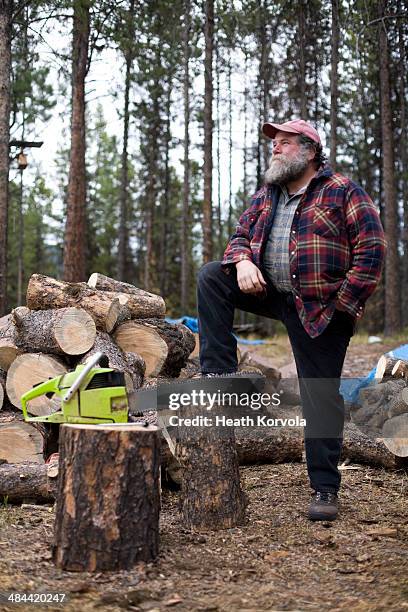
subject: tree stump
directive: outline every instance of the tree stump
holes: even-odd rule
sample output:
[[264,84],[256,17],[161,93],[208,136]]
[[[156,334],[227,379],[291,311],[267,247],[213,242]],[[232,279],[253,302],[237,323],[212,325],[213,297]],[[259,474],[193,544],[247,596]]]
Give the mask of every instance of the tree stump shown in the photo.
[[134,424],[117,425],[65,425],[61,427],[60,440],[60,476],[56,508],[54,558],[56,565],[62,569],[74,571],[110,571],[130,569],[137,561],[152,561],[158,555],[160,494],[159,485],[160,445],[159,429],[153,426],[144,427]]
[[181,508],[184,520],[188,527],[197,529],[212,530],[231,528],[244,523],[247,498],[240,485],[239,465],[233,426],[218,427],[215,423],[217,413],[221,414],[221,411],[213,410],[205,415],[203,410],[187,406],[179,409],[177,415],[181,419],[191,419],[200,417],[212,419],[212,426],[201,425],[189,426],[185,420],[178,428],[175,455],[181,467]]

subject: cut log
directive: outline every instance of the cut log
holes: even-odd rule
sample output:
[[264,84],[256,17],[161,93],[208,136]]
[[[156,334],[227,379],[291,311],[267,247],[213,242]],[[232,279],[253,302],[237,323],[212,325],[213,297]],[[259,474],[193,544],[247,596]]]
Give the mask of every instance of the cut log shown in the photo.
[[135,352],[141,355],[146,363],[146,376],[151,377],[161,376],[170,377],[175,377],[179,376],[181,369],[186,365],[188,357],[194,348],[194,336],[185,325],[175,325],[156,319],[145,319],[136,321],[128,321],[119,326],[114,335],[115,342],[126,352]]
[[[181,425],[177,428],[177,441],[174,455],[181,467],[181,505],[184,522],[187,527],[198,529],[228,529],[244,523],[247,499],[241,488],[240,481],[238,458],[233,427],[216,427],[215,422],[216,411],[211,410],[212,426],[200,425],[193,426]],[[180,408],[177,415],[182,419],[192,419],[204,411],[189,406]]]
[[392,377],[397,378],[402,378],[407,379],[408,377],[408,361],[405,361],[400,359],[396,363],[393,368],[391,372]]
[[10,421],[12,422],[0,423],[0,462],[4,461],[15,464],[23,462],[27,462],[43,463],[43,437],[39,431],[31,424],[20,421]]
[[[139,288],[129,283],[119,281],[99,273],[92,273],[87,283],[90,288],[113,292],[128,294],[137,296],[142,301],[146,299],[150,299],[153,294]],[[160,296],[154,296],[158,298]]]
[[56,494],[58,478],[58,461],[40,465],[36,463],[4,464],[0,465],[0,499],[7,499],[7,503],[21,503],[26,501],[47,502],[52,502],[56,499]]
[[118,308],[118,302],[124,302],[123,307],[129,310],[132,317],[137,319],[151,317],[164,318],[165,308],[164,300],[159,296],[145,292],[141,295],[127,294],[126,298],[117,301],[112,308],[112,304],[117,297],[118,299],[121,293],[92,289],[85,283],[69,283],[57,280],[43,275],[33,274],[29,281],[27,291],[27,305],[30,309],[39,310],[76,306],[84,309],[92,316],[98,329],[105,331],[111,330],[116,323],[114,319],[114,310]]
[[60,435],[60,477],[56,507],[54,561],[58,567],[73,571],[113,571],[130,569],[139,561],[151,561],[158,555],[160,494],[159,487],[160,441],[158,428],[151,426],[144,428],[136,425],[125,424],[120,426],[108,425],[62,425]]
[[10,313],[0,319],[0,368],[7,372],[11,364],[17,356],[23,352],[22,350],[17,347],[14,337],[15,335],[15,327]]
[[[58,358],[40,353],[27,353],[17,357],[13,362],[8,371],[6,385],[7,394],[10,401],[13,405],[21,409],[20,399],[23,394],[38,384],[68,371],[66,367]],[[60,409],[60,402],[58,398],[48,397],[44,395],[28,402],[28,411],[34,415],[43,415],[50,414]]]
[[27,352],[32,352],[36,351],[60,355],[80,355],[87,352],[94,343],[96,335],[96,329],[94,321],[90,315],[83,309],[74,307],[37,311],[33,311],[23,307],[18,307],[11,312],[15,328],[14,339],[18,347]]
[[362,389],[359,394],[360,404],[355,410],[351,411],[351,419],[365,434],[374,437],[378,437],[381,433],[383,424],[388,417],[389,406],[393,404],[401,392],[405,387],[405,380],[391,379],[378,385],[372,385]]
[[79,363],[87,363],[92,356],[98,352],[102,352],[108,357],[109,363],[109,367],[124,372],[125,376],[127,390],[130,393],[142,386],[145,368],[144,360],[141,356],[134,353],[125,353],[114,343],[109,335],[105,332],[97,332],[96,340],[91,350],[82,357]]
[[408,412],[408,389],[406,386],[389,401],[387,408],[387,416],[389,420],[394,417]]
[[377,382],[382,382],[393,376],[392,375],[392,371],[398,360],[398,359],[384,355],[382,355],[379,359],[377,364],[375,373],[374,378]]
[[346,423],[344,431],[344,435],[343,446],[341,456],[342,461],[347,460],[357,463],[369,465],[375,467],[382,467],[388,469],[397,469],[408,466],[402,462],[406,461],[393,454],[388,448],[382,440],[368,437],[354,423]]
[[390,419],[385,422],[383,427],[382,434],[383,441],[386,447],[395,455],[402,457],[408,457],[408,413],[401,414]]

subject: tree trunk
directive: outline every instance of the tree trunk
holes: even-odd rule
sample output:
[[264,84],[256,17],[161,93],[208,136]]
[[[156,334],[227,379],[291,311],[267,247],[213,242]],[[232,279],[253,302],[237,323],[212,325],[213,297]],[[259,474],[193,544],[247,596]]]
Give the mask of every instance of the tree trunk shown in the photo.
[[9,194],[9,142],[10,101],[11,45],[11,26],[13,6],[13,0],[1,0],[0,5],[0,316],[7,312],[7,241]]
[[27,351],[37,351],[59,355],[80,355],[86,352],[93,346],[96,336],[96,327],[93,319],[85,310],[78,308],[65,308],[37,311],[31,311],[25,307],[18,307],[11,312],[15,327],[14,337],[17,347]]
[[205,42],[205,57],[204,62],[205,82],[204,105],[204,188],[203,211],[203,259],[204,263],[210,262],[213,258],[212,201],[212,174],[213,170],[212,147],[213,119],[212,115],[213,93],[213,80],[212,73],[213,51],[214,23],[214,0],[205,0],[205,24],[204,28]]
[[183,49],[184,72],[183,79],[184,111],[184,167],[183,190],[183,202],[181,232],[181,304],[181,312],[187,312],[188,304],[189,282],[189,212],[190,190],[190,162],[189,158],[190,140],[189,134],[190,124],[190,76],[189,72],[190,50],[190,35],[191,25],[190,12],[191,8],[190,4],[190,0],[185,0],[184,5]]
[[304,0],[300,0],[298,4],[298,21],[299,43],[299,104],[300,115],[302,119],[307,120],[308,116],[306,89],[306,56],[305,58],[306,50],[306,17],[305,12],[307,7]]
[[330,113],[330,165],[335,171],[337,155],[337,138],[338,116],[338,73],[339,51],[339,38],[340,34],[339,25],[339,0],[331,0],[332,18],[331,52],[330,96],[331,100]]
[[170,147],[171,137],[171,98],[172,86],[174,75],[169,72],[167,80],[166,111],[165,146],[164,173],[164,192],[160,209],[161,213],[160,226],[160,243],[159,266],[159,278],[160,294],[164,297],[168,295],[168,278],[169,272],[168,268],[169,254],[168,235],[169,237],[169,223],[168,219],[171,208],[170,201],[172,188],[171,181]]
[[67,206],[64,248],[64,279],[72,282],[85,280],[86,275],[86,260],[87,256],[86,239],[86,175],[85,152],[86,147],[85,136],[85,82],[88,66],[89,22],[89,0],[75,0],[74,5],[72,61],[72,105],[70,165],[67,194]]
[[135,4],[134,0],[130,0],[127,15],[128,36],[125,41],[125,48],[124,52],[125,62],[125,86],[123,116],[123,137],[121,161],[120,207],[119,224],[118,267],[118,275],[121,280],[130,280],[131,276],[129,266],[129,238],[128,234],[129,212],[129,174],[128,149],[129,127],[129,104],[131,77],[131,71],[133,59],[133,52],[132,48],[134,37],[134,28],[133,24],[134,20]]
[[[406,103],[406,74],[407,70],[406,53],[403,31],[403,26],[400,18],[398,21],[398,31],[399,53],[400,57],[399,64],[399,89],[400,111],[400,151],[401,173],[401,180],[400,197],[402,201],[403,209],[403,213],[402,250],[403,254],[402,269],[402,327],[408,325],[408,156],[407,143],[408,137]],[[398,5],[398,12],[401,12],[400,2]]]
[[135,425],[125,424],[119,427],[102,425],[96,427],[84,425],[62,425],[60,436],[60,471],[55,524],[55,542],[53,555],[56,565],[64,570],[77,571],[114,571],[131,569],[138,561],[153,561],[158,553],[160,491],[159,487],[160,441],[158,428],[151,426],[145,428]]
[[[401,326],[400,298],[401,294],[400,269],[398,250],[399,231],[398,222],[398,206],[396,192],[396,180],[394,166],[394,142],[390,80],[388,37],[386,29],[386,21],[379,23],[379,56],[380,78],[381,108],[382,158],[383,180],[383,194],[385,209],[385,228],[388,245],[385,266],[385,334],[390,335],[399,331]],[[379,4],[381,18],[386,14],[386,2],[382,0]]]

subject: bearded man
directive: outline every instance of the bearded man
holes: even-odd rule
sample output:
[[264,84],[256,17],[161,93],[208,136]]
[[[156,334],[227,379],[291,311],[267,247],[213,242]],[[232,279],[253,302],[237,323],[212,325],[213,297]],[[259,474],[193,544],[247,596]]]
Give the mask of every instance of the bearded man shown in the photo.
[[201,373],[205,375],[232,373],[237,370],[236,340],[232,332],[235,308],[282,321],[287,331],[297,367],[305,428],[305,445],[308,474],[313,492],[307,516],[312,520],[333,520],[337,517],[340,474],[337,467],[341,451],[344,420],[344,402],[339,392],[340,378],[347,347],[355,329],[355,322],[362,316],[365,302],[374,290],[380,278],[386,243],[379,215],[371,199],[363,189],[348,178],[333,172],[325,162],[320,137],[315,128],[303,120],[296,119],[283,124],[267,123],[263,125],[263,134],[273,140],[273,153],[270,165],[265,174],[265,185],[253,196],[251,205],[242,215],[225,251],[223,261],[208,263],[200,270],[198,280],[198,303]]

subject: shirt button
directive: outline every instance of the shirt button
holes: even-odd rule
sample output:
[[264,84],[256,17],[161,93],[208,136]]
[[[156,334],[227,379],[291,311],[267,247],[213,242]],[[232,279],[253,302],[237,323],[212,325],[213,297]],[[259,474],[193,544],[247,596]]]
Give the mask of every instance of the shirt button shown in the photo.
[[294,255],[295,253],[295,251],[293,251],[292,250],[291,255]]
[[296,275],[294,274],[291,276],[294,278],[296,278]]
[[297,232],[294,230],[292,230],[292,234],[295,234]]

